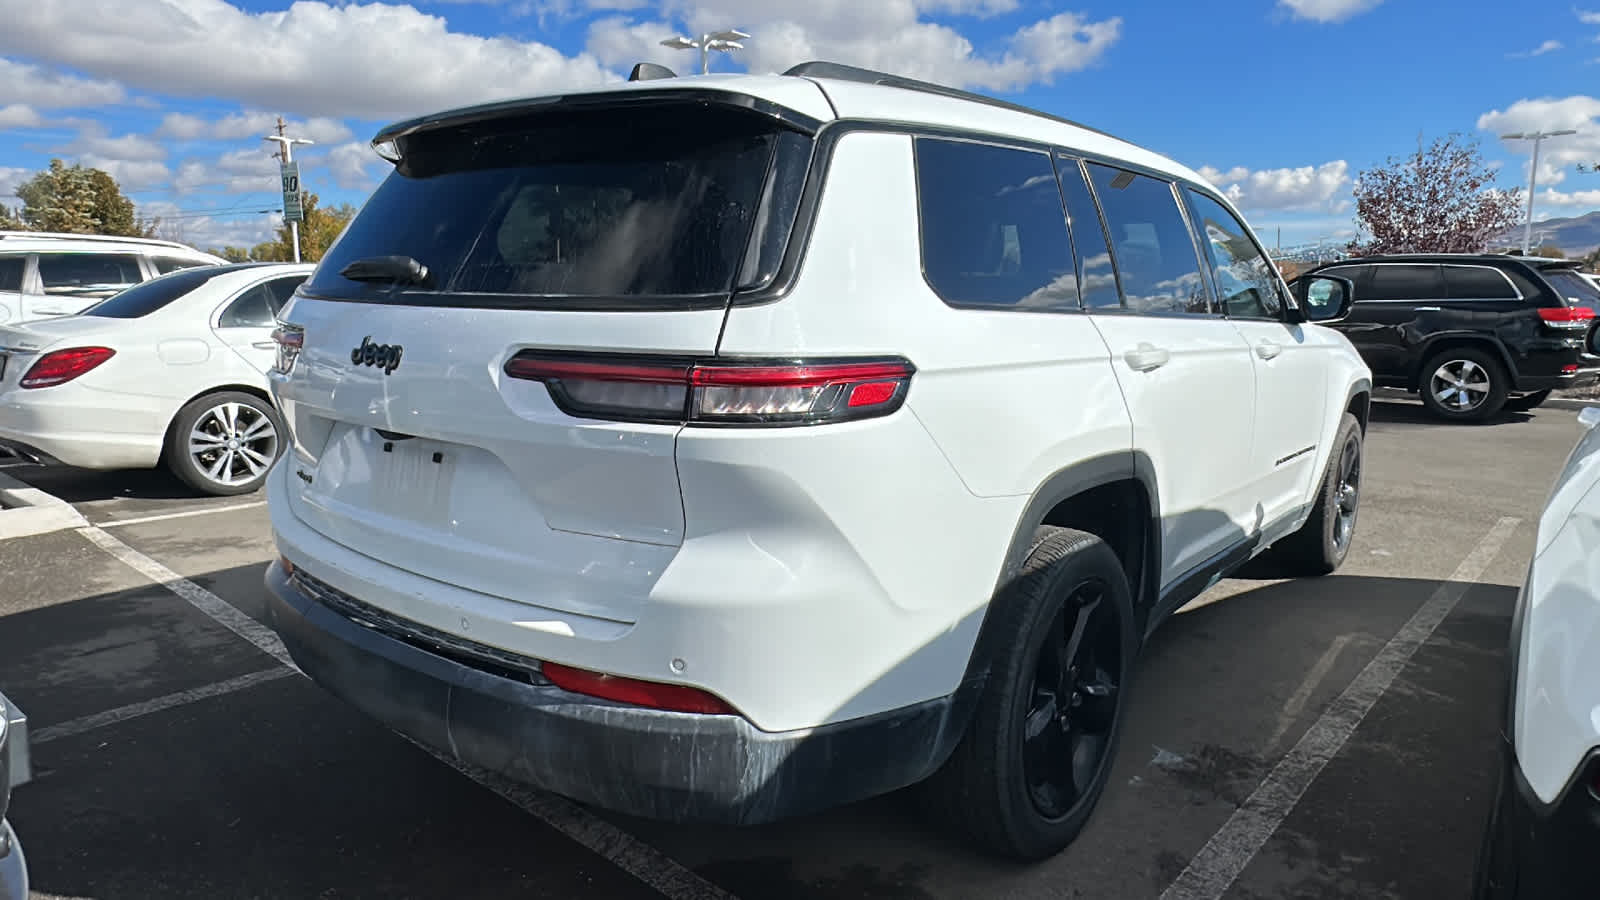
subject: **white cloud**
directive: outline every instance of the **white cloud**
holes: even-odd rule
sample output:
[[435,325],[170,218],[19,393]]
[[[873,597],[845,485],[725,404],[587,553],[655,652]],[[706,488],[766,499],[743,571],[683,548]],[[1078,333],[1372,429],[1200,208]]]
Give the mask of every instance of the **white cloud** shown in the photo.
[[1600,25],[1600,11],[1575,10],[1576,15],[1583,24]]
[[240,215],[198,215],[175,203],[167,201],[138,203],[135,214],[147,219],[160,219],[156,235],[162,239],[175,240],[203,250],[218,249],[227,246],[238,246],[247,248],[273,238],[280,217],[252,212]]
[[0,105],[0,130],[6,129],[33,128],[39,126],[42,121],[40,116],[32,107],[21,104]]
[[1339,212],[1346,208],[1352,180],[1346,160],[1335,160],[1315,166],[1258,170],[1236,167],[1225,171],[1206,166],[1199,169],[1199,174],[1214,185],[1242,210],[1251,211],[1277,210],[1320,211]]
[[93,122],[84,124],[78,136],[72,143],[58,149],[67,154],[82,155],[87,154],[130,162],[160,160],[166,157],[166,147],[147,136],[131,134],[114,137],[109,136],[104,126]]
[[208,193],[242,194],[267,192],[276,193],[280,188],[277,164],[265,146],[258,148],[232,150],[212,159],[186,159],[180,164],[173,182],[174,191],[180,195],[203,192]]
[[1522,58],[1537,57],[1552,52],[1563,49],[1564,45],[1561,41],[1552,39],[1543,42],[1537,47],[1530,51],[1517,52],[1508,54],[1509,58]]
[[31,170],[20,167],[14,167],[0,166],[0,204],[9,208],[19,205],[15,192],[17,188],[35,173]]
[[388,165],[379,157],[368,143],[356,141],[341,144],[330,149],[317,163],[326,170],[338,187],[345,189],[370,191],[376,184],[380,175],[375,175]]
[[[156,135],[182,140],[212,139],[229,141],[259,138],[276,131],[277,114],[260,111],[244,111],[213,120],[183,113],[172,113],[164,116]],[[305,137],[319,143],[330,143],[349,139],[352,133],[349,127],[337,119],[326,117],[314,117],[307,120],[286,119],[286,133],[292,137]]]
[[197,116],[181,113],[171,113],[163,117],[162,123],[155,133],[159,136],[167,137],[179,140],[193,140],[205,137],[209,134],[210,126],[206,120]]
[[249,13],[223,0],[152,0],[138,5],[121,0],[51,0],[47,2],[9,3],[0,33],[0,52],[23,52],[137,89],[181,97],[222,97],[257,107],[283,109],[304,115],[390,118],[487,100],[593,85],[616,77],[585,54],[571,59],[549,46],[502,37],[488,38],[450,31],[443,18],[422,13],[413,7],[380,3],[330,5],[316,0],[301,0],[283,11]]
[[[955,86],[1013,92],[1092,65],[1121,37],[1121,18],[1092,21],[1073,13],[1060,13],[1020,28],[993,50],[981,50],[954,28],[922,18],[923,8],[959,6],[975,11],[996,6],[983,0],[923,0],[922,9],[909,0],[864,3],[859,0],[766,0],[759,14],[740,0],[697,0],[698,6],[681,10],[669,3],[666,13],[678,12],[693,33],[734,23],[755,35],[736,56],[752,72],[782,71],[802,61],[822,58]],[[638,61],[661,62],[685,73],[696,70],[695,54],[661,48],[657,42],[682,30],[664,22],[638,22],[608,17],[590,26],[587,48],[601,62],[624,68]]]
[[86,167],[101,169],[109,174],[118,184],[124,193],[144,191],[164,185],[170,181],[171,172],[163,162],[152,160],[132,160],[107,157],[92,152],[79,155],[75,161]]
[[1375,8],[1381,4],[1383,0],[1279,0],[1280,5],[1289,9],[1294,17],[1324,24],[1342,22]]
[[1547,212],[1542,216],[1536,215],[1536,219],[1549,217],[1548,207],[1593,209],[1600,206],[1600,189],[1596,189],[1565,192],[1541,188],[1537,194],[1536,207]]
[[[35,107],[50,108],[93,107],[121,102],[126,96],[123,87],[112,82],[91,80],[0,57],[0,105],[11,103],[23,103]],[[8,23],[17,13],[8,10],[4,15]],[[0,29],[0,43],[4,43],[5,29]]]

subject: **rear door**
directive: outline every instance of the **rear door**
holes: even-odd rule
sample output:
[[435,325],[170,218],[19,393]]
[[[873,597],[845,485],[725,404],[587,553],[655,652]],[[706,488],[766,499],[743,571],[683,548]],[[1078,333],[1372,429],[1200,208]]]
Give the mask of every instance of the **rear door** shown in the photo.
[[253,285],[228,301],[216,314],[212,332],[263,376],[270,370],[276,358],[276,346],[271,336],[276,323],[276,315],[307,277],[301,274],[272,278]]
[[[274,390],[290,421],[295,443],[290,507],[303,522],[347,547],[425,576],[505,598],[628,622],[685,530],[673,451],[687,399],[687,385],[584,380],[585,354],[604,353],[610,376],[627,375],[617,356],[647,362],[714,355],[730,292],[769,277],[784,249],[809,154],[810,139],[769,116],[717,102],[658,101],[625,109],[590,106],[515,112],[403,136],[395,144],[401,159],[281,316],[304,336],[288,376],[274,375]],[[560,382],[562,397],[581,399],[588,411],[569,414],[543,383],[505,376],[505,362],[523,350],[561,354],[576,373]]]

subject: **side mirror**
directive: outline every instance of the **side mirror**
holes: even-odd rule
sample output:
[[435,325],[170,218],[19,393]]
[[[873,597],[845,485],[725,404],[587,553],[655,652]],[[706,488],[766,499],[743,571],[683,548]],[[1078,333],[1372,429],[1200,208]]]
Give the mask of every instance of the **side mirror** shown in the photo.
[[1354,283],[1349,279],[1331,275],[1312,274],[1297,278],[1291,285],[1297,308],[1290,312],[1291,322],[1316,322],[1336,320],[1346,316],[1354,299]]

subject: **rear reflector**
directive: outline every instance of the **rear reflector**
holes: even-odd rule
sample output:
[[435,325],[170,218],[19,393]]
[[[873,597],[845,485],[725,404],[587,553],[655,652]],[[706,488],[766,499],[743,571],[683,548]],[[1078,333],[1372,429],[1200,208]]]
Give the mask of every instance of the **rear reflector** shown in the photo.
[[707,424],[806,425],[859,419],[890,414],[902,405],[914,368],[904,359],[888,359],[775,363],[578,357],[523,351],[508,361],[503,370],[510,377],[546,383],[556,404],[570,415],[592,418]]
[[1579,370],[1579,366],[1575,364],[1569,364],[1563,366],[1561,370],[1563,374],[1570,374],[1575,373]]
[[553,683],[567,691],[661,710],[712,715],[736,715],[736,711],[723,700],[705,691],[691,687],[653,682],[594,672],[547,662],[542,664],[542,673]]
[[1568,329],[1578,329],[1587,328],[1595,318],[1595,311],[1588,307],[1575,306],[1577,307],[1546,307],[1537,309],[1539,316],[1547,324],[1553,327]]
[[83,347],[50,352],[40,357],[25,373],[20,382],[21,388],[42,388],[66,383],[97,367],[115,355],[115,351],[105,347]]

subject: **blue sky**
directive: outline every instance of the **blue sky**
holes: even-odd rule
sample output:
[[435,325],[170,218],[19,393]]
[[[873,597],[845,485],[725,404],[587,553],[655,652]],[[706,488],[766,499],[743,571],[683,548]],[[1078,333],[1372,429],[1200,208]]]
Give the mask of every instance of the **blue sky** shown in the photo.
[[1600,209],[1600,174],[1578,172],[1579,162],[1600,163],[1600,8],[1458,0],[1448,10],[1413,0],[1234,0],[1229,3],[981,0],[415,0],[409,4],[264,0],[0,0],[0,202],[9,204],[16,184],[55,157],[105,168],[119,179],[145,215],[163,217],[165,234],[203,247],[255,243],[276,224],[276,164],[263,137],[280,114],[315,145],[297,150],[306,186],[328,202],[361,202],[383,173],[366,142],[380,125],[403,116],[496,98],[556,91],[621,79],[634,61],[650,58],[690,72],[698,58],[657,44],[675,33],[734,27],[753,33],[746,50],[714,59],[719,70],[775,71],[808,59],[829,59],[907,74],[1007,97],[1114,132],[1200,169],[1234,197],[1266,239],[1290,243],[1347,236],[1353,228],[1350,189],[1360,170],[1454,130],[1480,138],[1487,156],[1502,165],[1502,186],[1526,185],[1528,146],[1498,140],[1500,132],[1576,127],[1580,134],[1545,142],[1540,165],[1539,218]]

